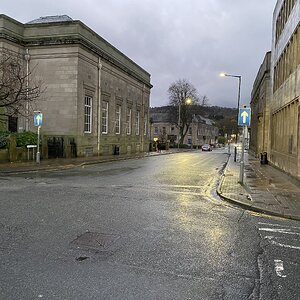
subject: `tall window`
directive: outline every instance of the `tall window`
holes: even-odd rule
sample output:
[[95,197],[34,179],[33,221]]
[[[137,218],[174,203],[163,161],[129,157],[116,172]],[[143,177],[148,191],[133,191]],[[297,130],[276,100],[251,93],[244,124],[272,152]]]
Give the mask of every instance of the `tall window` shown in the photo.
[[147,133],[147,129],[148,117],[146,113],[144,116],[144,135],[148,134]]
[[84,132],[87,133],[91,133],[92,127],[92,97],[86,96],[85,95],[84,112]]
[[120,134],[121,132],[121,106],[119,105],[116,106],[115,117],[115,132],[116,134]]
[[18,122],[18,118],[17,117],[9,116],[8,119],[8,131],[11,132],[16,132],[18,131],[17,126]]
[[131,114],[132,112],[131,108],[129,108],[127,109],[126,124],[126,131],[127,135],[130,135],[131,133]]
[[140,131],[140,112],[138,111],[136,111],[135,126],[135,131],[136,135],[139,135]]
[[102,133],[107,134],[108,132],[108,102],[106,101],[102,101],[101,111],[102,113]]

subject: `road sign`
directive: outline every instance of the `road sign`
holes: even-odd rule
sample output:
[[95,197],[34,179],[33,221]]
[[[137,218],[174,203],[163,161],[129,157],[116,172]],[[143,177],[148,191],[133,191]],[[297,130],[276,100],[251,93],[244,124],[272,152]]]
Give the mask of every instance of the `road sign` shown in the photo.
[[43,115],[42,113],[35,113],[34,116],[34,126],[40,126],[42,125]]
[[248,126],[250,125],[251,113],[251,109],[249,108],[240,108],[239,111],[238,125]]

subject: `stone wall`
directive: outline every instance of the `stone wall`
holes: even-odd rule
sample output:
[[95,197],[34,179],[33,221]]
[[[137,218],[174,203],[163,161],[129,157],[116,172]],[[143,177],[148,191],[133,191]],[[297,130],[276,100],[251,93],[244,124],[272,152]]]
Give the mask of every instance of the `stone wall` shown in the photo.
[[[148,151],[149,135],[149,102],[151,85],[150,80],[151,75],[98,35],[80,21],[74,21],[39,24],[22,24],[6,16],[0,15],[0,47],[8,49],[12,48],[21,54],[28,50],[30,55],[29,66],[30,71],[34,71],[37,80],[41,81],[44,91],[42,96],[32,109],[43,113],[43,122],[40,135],[50,138],[62,139],[68,143],[64,145],[63,157],[67,157],[69,153],[69,140],[75,140],[77,156],[100,155],[111,155],[118,146],[120,153]],[[85,96],[92,97],[92,121],[91,132],[84,132],[84,102]],[[102,132],[102,101],[108,102],[108,132]],[[115,131],[117,105],[121,105],[121,132],[117,135]],[[126,115],[129,107],[132,111],[131,134],[126,133]],[[139,111],[139,133],[136,132],[136,117]],[[43,155],[47,158],[47,142],[43,147]],[[20,131],[25,128],[20,117],[19,124]],[[29,125],[29,129],[33,130],[33,118]],[[146,133],[144,127],[148,128]]]

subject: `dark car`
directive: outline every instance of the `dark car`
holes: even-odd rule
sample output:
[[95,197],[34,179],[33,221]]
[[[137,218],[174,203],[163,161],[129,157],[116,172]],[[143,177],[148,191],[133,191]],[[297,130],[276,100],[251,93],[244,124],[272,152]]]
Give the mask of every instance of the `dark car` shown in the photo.
[[201,147],[202,149],[202,151],[212,151],[212,149],[210,145],[209,144],[205,144]]

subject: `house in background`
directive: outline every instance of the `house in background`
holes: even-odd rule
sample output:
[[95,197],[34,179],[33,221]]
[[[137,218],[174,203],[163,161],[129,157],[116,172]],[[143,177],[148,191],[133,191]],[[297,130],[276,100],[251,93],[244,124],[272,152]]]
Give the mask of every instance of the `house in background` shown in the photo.
[[215,126],[213,121],[200,115],[194,115],[190,130],[189,130],[187,135],[185,139],[189,145],[193,145],[193,147],[195,147],[200,148],[203,144],[207,144],[214,145],[218,143],[219,129]]
[[174,146],[177,142],[177,133],[178,135],[177,125],[173,123],[169,113],[167,112],[154,112],[151,108],[150,111],[150,142],[152,145],[154,141],[155,142],[159,140],[160,144],[164,146],[162,147],[167,149],[170,147],[174,147]]
[[[31,113],[35,110],[43,112],[43,124],[41,129],[42,141],[42,157],[46,158],[57,157],[104,155],[133,153],[147,151],[149,143],[149,101],[151,85],[150,80],[150,74],[143,69],[80,21],[74,20],[67,16],[42,17],[25,24],[19,22],[5,15],[0,15],[0,50],[10,51],[15,55],[24,56],[24,67],[31,71],[42,81],[45,88],[42,101],[37,101]],[[29,122],[16,115],[16,131],[36,131],[33,125],[33,117]]]
[[[219,133],[219,129],[215,126],[213,121],[207,118],[205,118],[199,115],[194,115],[193,120],[189,129],[183,141],[183,145],[188,145],[189,147],[200,148],[204,144],[209,144],[216,145]],[[172,123],[172,118],[169,113],[165,112],[156,112],[154,109],[150,110],[151,128],[150,138],[152,142],[158,140],[167,147],[177,147],[178,135],[178,129],[177,124]]]

